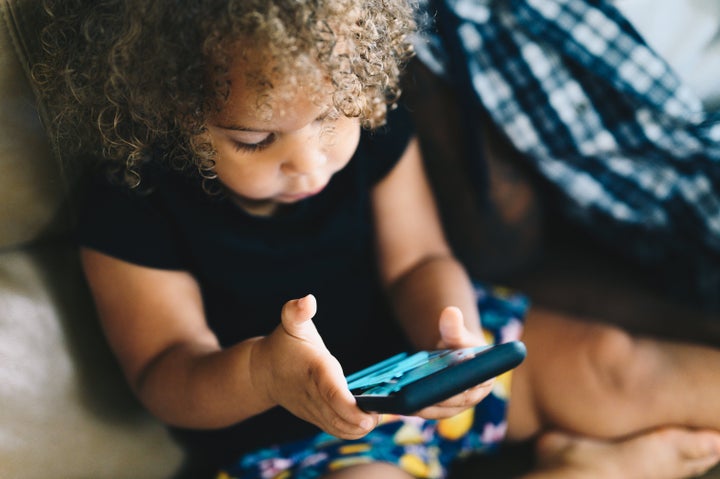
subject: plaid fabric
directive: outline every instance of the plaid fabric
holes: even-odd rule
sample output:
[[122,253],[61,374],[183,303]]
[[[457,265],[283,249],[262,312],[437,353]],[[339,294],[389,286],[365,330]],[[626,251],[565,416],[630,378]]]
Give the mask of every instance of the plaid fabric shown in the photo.
[[429,30],[427,42],[417,42],[418,55],[430,68],[450,78],[476,98],[513,143],[564,197],[566,213],[616,248],[648,262],[663,262],[671,272],[674,287],[712,307],[720,304],[720,114],[705,112],[700,101],[663,59],[652,50],[609,0],[429,0],[426,6],[438,28]]

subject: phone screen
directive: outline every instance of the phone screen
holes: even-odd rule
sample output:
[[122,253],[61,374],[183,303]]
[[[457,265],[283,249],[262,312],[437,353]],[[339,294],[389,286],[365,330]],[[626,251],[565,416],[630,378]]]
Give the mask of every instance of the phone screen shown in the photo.
[[489,346],[480,346],[478,347],[450,350],[421,351],[413,354],[402,353],[352,375],[347,378],[349,388],[354,395],[388,395],[398,391],[406,385],[421,379],[453,365],[475,357],[479,353],[489,348]]
[[515,367],[522,362],[526,354],[525,345],[519,341],[512,341],[507,343],[452,350],[422,351],[410,354],[402,353],[375,364],[347,377],[348,387],[355,397],[360,408],[369,411],[402,414],[411,414],[423,408],[437,403]]

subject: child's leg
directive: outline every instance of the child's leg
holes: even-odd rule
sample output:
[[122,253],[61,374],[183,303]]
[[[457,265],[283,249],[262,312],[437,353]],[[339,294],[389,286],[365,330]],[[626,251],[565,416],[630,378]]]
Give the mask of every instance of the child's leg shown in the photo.
[[[707,429],[720,430],[720,413],[714,400],[720,392],[720,350],[693,345],[633,338],[616,328],[597,323],[590,323],[534,309],[528,315],[523,338],[528,347],[528,359],[513,375],[512,395],[508,414],[510,439],[525,439],[550,430],[566,431],[576,436],[550,434],[540,438],[538,452],[546,468],[527,477],[608,477],[608,471],[623,469],[622,477],[657,477],[670,478],[689,477],[712,466],[720,457],[720,434]],[[693,427],[706,429],[698,432]]]
[[672,479],[694,477],[704,473],[717,464],[720,457],[718,446],[720,442],[720,435],[714,432],[672,428],[645,433],[619,441],[601,440],[569,436],[556,433],[548,433],[538,440],[538,465],[534,471],[524,476],[523,479],[566,479],[614,478],[633,479],[637,478]]
[[528,358],[514,373],[509,414],[511,438],[524,439],[544,430],[557,429],[596,438],[617,438],[668,425],[714,429],[720,431],[720,409],[716,400],[720,395],[720,349],[685,343],[676,343],[651,339],[634,338],[616,327],[574,319],[532,308],[527,317],[523,338],[528,348]]
[[389,463],[375,462],[368,464],[354,466],[339,470],[323,477],[322,479],[364,479],[371,478],[394,479],[413,479],[412,475]]

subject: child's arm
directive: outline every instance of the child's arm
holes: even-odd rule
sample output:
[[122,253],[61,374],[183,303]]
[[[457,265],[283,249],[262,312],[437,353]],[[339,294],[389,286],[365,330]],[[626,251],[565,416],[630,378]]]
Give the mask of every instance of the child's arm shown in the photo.
[[434,199],[423,168],[420,151],[417,140],[412,140],[395,169],[374,189],[373,198],[380,266],[382,278],[389,290],[401,322],[414,345],[420,349],[433,349],[439,341],[438,319],[446,306],[457,306],[462,312],[467,328],[475,332],[479,331],[480,322],[471,283],[463,267],[454,257],[445,239]]
[[279,404],[298,416],[337,436],[356,439],[374,428],[377,418],[359,410],[347,388],[341,368],[325,347],[311,322],[316,306],[313,296],[287,302],[280,314],[280,324],[270,336],[249,339],[224,350],[206,324],[200,291],[195,279],[185,272],[154,269],[135,265],[89,249],[82,249],[82,260],[106,335],[132,388],[146,407],[164,422],[182,427],[201,428],[225,427],[248,418]]
[[[378,184],[373,193],[373,205],[376,224],[380,267],[383,281],[387,287],[397,315],[410,339],[418,349],[453,348],[485,344],[480,328],[480,320],[471,283],[463,267],[454,257],[445,239],[434,199],[424,171],[418,141],[412,140],[395,169]],[[489,392],[489,383],[460,399],[449,400],[443,403],[456,412],[477,402]],[[454,411],[440,412],[436,409],[425,416],[448,415]]]

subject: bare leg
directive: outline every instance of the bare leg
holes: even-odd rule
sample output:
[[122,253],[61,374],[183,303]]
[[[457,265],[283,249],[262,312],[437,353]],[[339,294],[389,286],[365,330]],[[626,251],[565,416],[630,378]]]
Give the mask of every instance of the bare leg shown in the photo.
[[[616,327],[574,319],[534,308],[528,318],[524,339],[528,347],[528,360],[514,372],[512,397],[508,414],[510,439],[526,439],[550,430],[566,431],[569,435],[554,434],[541,438],[538,452],[545,468],[536,472],[561,478],[565,472],[570,477],[688,477],[713,465],[720,459],[720,434],[707,430],[700,432],[691,428],[720,430],[720,412],[716,398],[720,395],[720,350],[698,345],[634,338]],[[621,476],[608,475],[608,468],[626,470]],[[656,476],[654,467],[660,467],[666,475]]]
[[720,435],[713,432],[671,428],[646,433],[619,441],[607,441],[575,437],[557,433],[550,433],[542,437],[538,442],[538,466],[536,470],[526,475],[523,479],[561,479],[608,478],[641,479],[645,478],[660,479],[674,479],[692,477],[705,473],[720,461]]
[[364,479],[371,478],[394,479],[412,479],[411,475],[395,466],[389,463],[376,462],[372,463],[354,466],[339,470],[323,477],[323,479]]
[[613,439],[668,425],[720,430],[720,409],[717,402],[720,393],[720,349],[687,343],[679,343],[650,339],[634,338],[618,328],[603,324],[577,320],[534,308],[529,315],[523,337],[528,349],[528,360],[516,370],[513,379],[513,399],[510,404],[510,435],[523,440],[547,429],[558,429],[581,435]]

